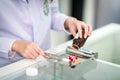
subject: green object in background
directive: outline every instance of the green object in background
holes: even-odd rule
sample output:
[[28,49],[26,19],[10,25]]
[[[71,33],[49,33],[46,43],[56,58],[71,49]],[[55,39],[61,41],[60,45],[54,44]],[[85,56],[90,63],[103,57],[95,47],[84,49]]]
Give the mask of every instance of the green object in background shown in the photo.
[[46,16],[48,16],[49,12],[49,4],[48,0],[44,0],[44,2],[43,11]]

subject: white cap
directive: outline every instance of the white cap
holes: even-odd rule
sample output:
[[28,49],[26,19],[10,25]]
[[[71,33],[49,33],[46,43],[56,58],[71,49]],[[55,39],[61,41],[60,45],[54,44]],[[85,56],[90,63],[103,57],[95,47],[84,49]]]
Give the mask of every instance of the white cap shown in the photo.
[[30,67],[26,69],[26,75],[29,76],[37,76],[38,74],[38,69],[34,67]]

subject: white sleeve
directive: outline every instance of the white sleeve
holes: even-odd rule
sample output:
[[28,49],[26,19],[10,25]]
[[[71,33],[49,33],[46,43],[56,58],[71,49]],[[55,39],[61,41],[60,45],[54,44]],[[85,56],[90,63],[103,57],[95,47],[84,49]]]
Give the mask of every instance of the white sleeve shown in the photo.
[[10,52],[11,48],[11,47],[13,43],[15,40],[13,39],[2,37],[0,37],[0,57],[10,58],[9,57],[10,53],[11,51]]
[[[65,20],[70,17],[68,16],[66,16],[66,15],[59,12],[58,7],[58,1],[57,0],[53,0],[53,2],[51,4],[51,9],[52,23],[51,28],[55,30],[64,31],[65,31],[64,26]],[[66,32],[67,32],[67,31],[66,30]]]

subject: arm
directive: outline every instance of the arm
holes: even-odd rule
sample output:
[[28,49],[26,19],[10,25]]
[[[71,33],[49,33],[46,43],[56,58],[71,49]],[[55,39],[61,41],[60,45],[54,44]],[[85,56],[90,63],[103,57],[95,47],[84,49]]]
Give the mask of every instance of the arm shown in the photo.
[[51,27],[52,26],[51,28],[55,30],[61,30],[59,31],[63,30],[64,26],[64,24],[65,20],[69,17],[59,12],[58,7],[59,7],[58,4],[58,0],[53,0],[53,2],[51,4],[51,9],[52,23]]
[[20,40],[15,40],[12,46],[12,51],[18,52],[20,54],[25,58],[30,59],[35,59],[40,55],[45,56],[44,52],[42,51],[36,43],[32,42],[28,42]]
[[19,40],[9,39],[11,38],[0,37],[0,57],[8,58],[12,58],[15,54],[15,52],[17,52],[23,56],[24,58],[31,59],[36,59],[36,56],[37,58],[40,54],[41,55],[45,56],[44,52],[38,47],[38,45],[32,42],[27,42]]
[[75,36],[77,31],[80,38],[82,38],[82,29],[86,30],[85,31],[84,38],[89,37],[91,34],[92,30],[92,26],[89,24],[83,23],[85,22],[80,21],[75,18],[66,16],[67,15],[61,14],[58,10],[58,4],[57,0],[54,0],[52,3],[51,7],[52,15],[52,29],[59,30],[64,30],[64,29],[68,31],[74,35],[72,36]]

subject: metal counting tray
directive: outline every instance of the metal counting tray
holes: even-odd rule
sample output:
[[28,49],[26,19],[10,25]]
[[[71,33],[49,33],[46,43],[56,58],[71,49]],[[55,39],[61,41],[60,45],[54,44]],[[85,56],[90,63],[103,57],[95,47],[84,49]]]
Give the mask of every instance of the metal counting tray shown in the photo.
[[[77,50],[71,47],[67,47],[66,50],[65,52],[64,50],[64,54],[60,54],[62,55],[55,53],[50,53],[48,52],[46,53],[47,55],[46,59],[48,59],[48,61],[57,62],[61,63],[65,65],[67,64],[68,65],[72,68],[73,68],[79,64],[86,61],[87,60],[91,60],[89,59],[94,60],[96,57],[97,59],[97,53],[95,53],[91,51],[85,49]],[[72,63],[69,59],[69,56],[73,56],[73,58],[75,53],[78,57],[78,59],[73,61]]]

